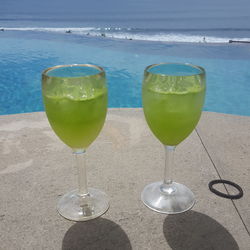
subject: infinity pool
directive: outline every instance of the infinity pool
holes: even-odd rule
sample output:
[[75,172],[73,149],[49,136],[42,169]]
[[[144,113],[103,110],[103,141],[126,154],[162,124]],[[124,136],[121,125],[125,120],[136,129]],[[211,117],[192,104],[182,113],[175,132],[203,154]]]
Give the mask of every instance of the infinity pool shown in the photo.
[[107,75],[109,92],[109,107],[141,107],[141,85],[144,68],[148,65],[161,62],[186,62],[202,66],[207,70],[207,92],[204,110],[225,113],[250,116],[250,44],[210,44],[166,43],[113,40],[106,38],[92,38],[70,34],[54,34],[34,32],[13,32],[9,31],[0,33],[0,114],[9,114],[39,111],[43,110],[40,81],[42,70],[55,65],[79,63],[89,63],[101,66],[105,69]]

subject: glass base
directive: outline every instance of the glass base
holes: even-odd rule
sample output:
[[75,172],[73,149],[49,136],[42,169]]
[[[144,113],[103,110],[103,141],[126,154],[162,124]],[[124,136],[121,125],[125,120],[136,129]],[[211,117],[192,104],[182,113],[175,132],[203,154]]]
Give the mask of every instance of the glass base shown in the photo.
[[141,199],[146,206],[154,211],[161,213],[170,214],[176,214],[184,212],[189,210],[193,207],[195,203],[195,199],[194,195],[190,189],[183,185],[178,183],[174,182],[168,185],[161,182],[156,182],[148,185],[143,190],[141,195]]
[[107,211],[109,207],[109,200],[107,195],[103,192],[97,189],[92,188],[88,188],[89,195],[82,196],[78,194],[78,190],[74,190],[66,194],[59,200],[57,205],[57,209],[60,215],[67,219],[74,221],[85,221],[93,219],[99,217]]

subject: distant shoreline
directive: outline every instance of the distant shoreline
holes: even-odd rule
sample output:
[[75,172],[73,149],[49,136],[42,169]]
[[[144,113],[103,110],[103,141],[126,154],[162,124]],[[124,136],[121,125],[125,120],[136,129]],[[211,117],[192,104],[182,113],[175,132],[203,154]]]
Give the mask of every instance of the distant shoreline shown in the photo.
[[85,27],[76,28],[70,27],[61,28],[41,27],[10,27],[12,28],[4,27],[0,27],[0,32],[24,32],[34,32],[56,34],[62,34],[75,35],[81,37],[99,37],[107,39],[136,41],[160,42],[167,43],[192,43],[196,44],[200,43],[209,44],[224,44],[239,43],[250,44],[250,37],[239,38],[223,37],[219,37],[207,35],[183,33],[163,31],[142,30],[134,28],[107,28]]
[[229,43],[249,43],[250,45],[250,41],[245,41],[233,40],[229,40]]

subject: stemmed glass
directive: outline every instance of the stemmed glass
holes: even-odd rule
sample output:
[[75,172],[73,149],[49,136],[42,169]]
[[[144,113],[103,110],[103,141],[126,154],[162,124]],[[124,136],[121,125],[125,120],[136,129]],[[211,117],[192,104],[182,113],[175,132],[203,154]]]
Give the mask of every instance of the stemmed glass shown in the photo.
[[78,169],[78,180],[79,188],[64,195],[59,201],[57,207],[59,213],[64,217],[70,220],[77,221],[83,221],[95,218],[106,212],[109,207],[109,199],[105,193],[96,189],[87,187],[87,178],[85,164],[85,151],[88,147],[96,138],[100,132],[104,124],[107,111],[107,94],[106,79],[104,70],[98,66],[85,64],[73,65],[62,65],[49,68],[42,72],[42,91],[46,114],[52,128],[59,138],[72,149],[75,156]]
[[141,199],[146,206],[157,212],[169,214],[174,214],[184,212],[192,208],[195,202],[195,197],[191,190],[182,184],[177,183],[172,180],[171,169],[175,147],[187,137],[194,129],[200,118],[205,97],[205,91],[206,87],[205,80],[205,70],[201,67],[189,64],[167,63],[149,65],[144,72],[144,77],[142,91],[143,111],[148,125],[153,133],[164,146],[165,150],[165,166],[164,181],[152,183],[145,187],[141,195]]

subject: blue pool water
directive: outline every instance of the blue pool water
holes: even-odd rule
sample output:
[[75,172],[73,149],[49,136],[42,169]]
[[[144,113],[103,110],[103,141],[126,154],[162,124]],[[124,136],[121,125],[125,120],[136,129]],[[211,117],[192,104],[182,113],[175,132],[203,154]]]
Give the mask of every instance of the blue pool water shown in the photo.
[[55,65],[79,63],[87,63],[99,65],[105,69],[107,75],[109,92],[109,107],[141,107],[141,86],[144,68],[150,64],[164,62],[186,62],[201,66],[207,70],[207,92],[204,110],[218,112],[250,116],[250,44],[241,44],[169,43],[127,40],[118,40],[101,37],[90,37],[71,34],[56,34],[43,32],[21,31],[7,31],[0,34],[0,114],[8,114],[39,111],[43,110],[41,94],[41,73],[44,69]]

